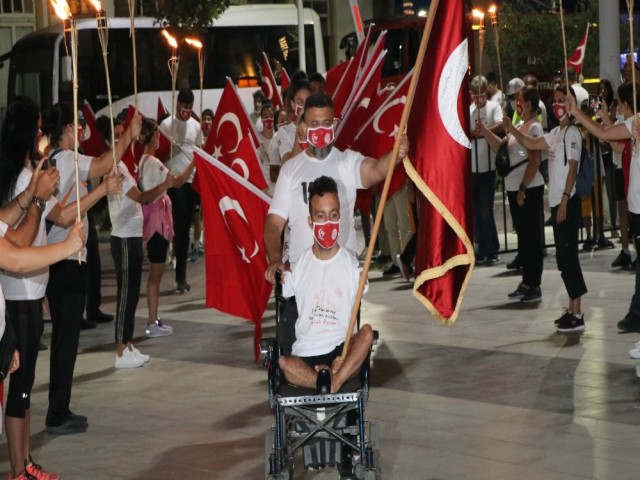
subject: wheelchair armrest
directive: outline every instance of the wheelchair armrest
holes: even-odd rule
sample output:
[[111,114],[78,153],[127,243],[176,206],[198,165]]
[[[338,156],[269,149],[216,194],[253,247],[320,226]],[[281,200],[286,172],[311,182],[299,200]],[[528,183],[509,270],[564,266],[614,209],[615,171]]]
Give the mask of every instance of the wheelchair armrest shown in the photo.
[[272,355],[276,342],[274,338],[269,337],[267,338],[262,338],[260,341],[260,358],[262,362],[266,364]]
[[379,338],[379,331],[374,329],[373,332],[373,340],[372,345],[377,345]]

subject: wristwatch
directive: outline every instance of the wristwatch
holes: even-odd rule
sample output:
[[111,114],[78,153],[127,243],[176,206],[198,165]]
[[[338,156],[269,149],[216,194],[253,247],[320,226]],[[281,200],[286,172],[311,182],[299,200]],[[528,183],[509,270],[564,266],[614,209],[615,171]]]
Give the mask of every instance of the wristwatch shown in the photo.
[[519,185],[519,191],[524,192],[525,192],[527,188],[525,184],[521,182]]
[[41,213],[45,211],[46,204],[45,200],[39,197],[34,196],[31,201],[32,204],[35,204],[40,211]]

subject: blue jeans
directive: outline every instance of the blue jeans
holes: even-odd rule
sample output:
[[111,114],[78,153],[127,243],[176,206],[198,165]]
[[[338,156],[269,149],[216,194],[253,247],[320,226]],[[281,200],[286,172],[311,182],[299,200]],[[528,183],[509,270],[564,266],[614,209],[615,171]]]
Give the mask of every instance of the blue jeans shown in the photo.
[[477,246],[477,255],[481,257],[492,255],[496,255],[499,249],[499,243],[493,208],[494,204],[496,176],[495,170],[489,172],[472,174],[473,190],[474,224],[474,239]]

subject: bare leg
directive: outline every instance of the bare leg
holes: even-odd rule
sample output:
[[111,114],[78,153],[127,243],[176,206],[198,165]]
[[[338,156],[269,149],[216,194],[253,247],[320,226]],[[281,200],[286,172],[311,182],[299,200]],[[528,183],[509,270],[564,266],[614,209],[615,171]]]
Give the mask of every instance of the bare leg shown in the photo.
[[24,470],[24,460],[27,455],[24,449],[25,445],[24,435],[26,418],[19,418],[7,416],[5,418],[5,425],[11,468],[11,477],[14,478]]
[[316,389],[317,374],[316,370],[307,365],[303,360],[298,357],[292,356],[290,357],[280,356],[278,361],[280,367],[285,374],[285,376],[288,382],[305,388]]
[[120,357],[122,356],[125,349],[126,347],[127,349],[128,344],[119,343],[118,345],[117,343],[117,353],[118,357]]
[[570,312],[578,315],[582,314],[581,309],[581,297],[579,297],[574,299],[570,299],[569,308]]
[[373,341],[373,331],[369,324],[361,325],[360,331],[352,337],[351,345],[346,357],[340,360],[337,359],[332,366],[332,385],[331,392],[334,393],[338,392],[341,386],[354,375],[361,367],[363,362],[366,358]]
[[148,325],[151,325],[155,323],[158,316],[158,309],[160,285],[164,269],[164,263],[151,263],[149,266],[149,273],[147,285],[147,299],[149,314],[148,321]]

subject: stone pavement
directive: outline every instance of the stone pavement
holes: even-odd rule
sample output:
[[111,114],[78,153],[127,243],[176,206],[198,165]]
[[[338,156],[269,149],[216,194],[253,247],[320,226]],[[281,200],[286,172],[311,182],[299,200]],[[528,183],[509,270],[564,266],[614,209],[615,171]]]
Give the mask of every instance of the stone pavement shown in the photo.
[[[379,270],[371,273],[371,287],[362,309],[363,319],[380,331],[381,339],[374,356],[373,387],[366,416],[381,423],[383,478],[404,480],[603,479],[636,479],[640,466],[640,457],[635,450],[640,443],[639,384],[627,352],[639,338],[637,334],[619,334],[614,324],[625,315],[635,279],[631,271],[611,271],[609,266],[618,253],[617,249],[580,254],[590,292],[583,301],[588,330],[581,336],[557,335],[552,326],[567,301],[551,250],[545,261],[542,303],[525,305],[507,301],[506,294],[517,286],[518,275],[505,270],[505,264],[514,254],[504,255],[499,265],[475,268],[459,320],[452,328],[439,325],[413,296],[409,285],[399,278],[383,279]],[[204,307],[204,261],[189,265],[190,292],[184,295],[172,294],[173,272],[166,272],[162,287],[161,317],[176,329],[172,337],[149,339],[143,338],[147,299],[140,298],[135,344],[152,359],[145,367],[124,371],[114,369],[113,324],[101,324],[96,330],[82,331],[71,410],[89,417],[88,432],[59,438],[44,433],[49,359],[47,351],[40,354],[32,402],[32,453],[35,460],[69,480],[259,479],[263,477],[264,435],[273,420],[267,403],[266,370],[252,361],[252,324]],[[104,311],[114,312],[115,279],[107,244],[101,244],[104,265]],[[0,441],[0,476],[9,470],[4,436]],[[271,304],[264,322],[265,334],[273,334],[274,312]],[[337,478],[334,471],[302,474],[303,479]],[[50,341],[50,327],[47,323],[43,339]]]

